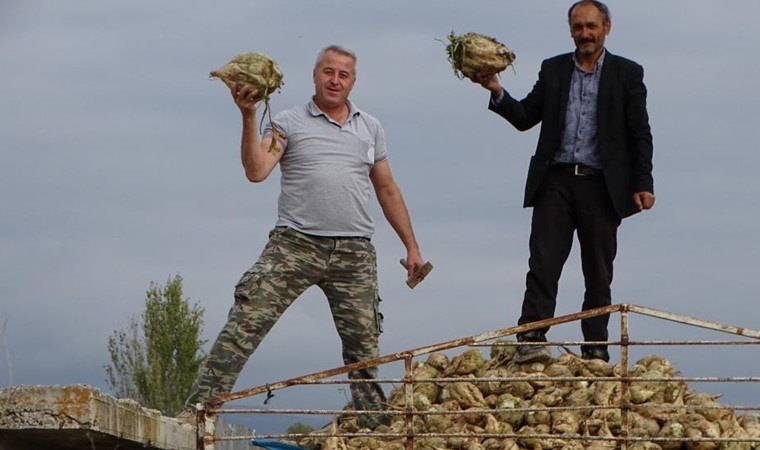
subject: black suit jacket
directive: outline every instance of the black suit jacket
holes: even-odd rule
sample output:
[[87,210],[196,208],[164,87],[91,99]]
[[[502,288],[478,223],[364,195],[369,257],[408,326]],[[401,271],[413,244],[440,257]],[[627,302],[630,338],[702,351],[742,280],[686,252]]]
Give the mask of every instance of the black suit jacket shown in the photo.
[[[598,148],[607,187],[618,217],[623,218],[638,212],[633,201],[633,192],[646,191],[653,193],[652,160],[653,146],[646,104],[646,88],[643,82],[643,68],[633,61],[611,54],[608,50],[604,57],[599,85],[597,111]],[[543,61],[537,81],[532,90],[524,99],[519,101],[513,98],[505,91],[502,99],[498,104],[489,103],[489,108],[503,117],[520,131],[527,130],[541,122],[541,128],[535,155],[531,158],[525,192],[524,207],[533,206],[536,194],[547,172],[553,157],[560,148],[574,62],[572,53],[555,56]]]

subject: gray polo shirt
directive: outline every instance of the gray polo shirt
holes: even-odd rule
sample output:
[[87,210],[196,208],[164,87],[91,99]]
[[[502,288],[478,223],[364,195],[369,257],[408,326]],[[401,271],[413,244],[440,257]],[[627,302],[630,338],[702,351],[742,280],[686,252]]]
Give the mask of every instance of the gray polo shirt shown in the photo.
[[[325,236],[371,237],[374,230],[374,221],[369,212],[369,200],[372,187],[369,175],[374,164],[388,159],[384,130],[376,118],[360,110],[349,101],[349,116],[343,125],[339,124],[324,114],[311,100],[305,105],[284,111],[274,116],[273,123],[285,135],[284,152],[280,160],[281,178],[281,190],[278,202],[278,218],[275,226],[288,226],[307,234]],[[271,135],[271,124],[265,127],[264,136]]]

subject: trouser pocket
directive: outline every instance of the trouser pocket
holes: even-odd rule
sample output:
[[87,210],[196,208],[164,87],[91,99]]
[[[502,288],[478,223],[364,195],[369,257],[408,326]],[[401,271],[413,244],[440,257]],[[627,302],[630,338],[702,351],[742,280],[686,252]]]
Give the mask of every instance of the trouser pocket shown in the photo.
[[384,317],[380,310],[380,302],[383,300],[377,294],[374,304],[374,318],[375,322],[376,336],[379,336],[383,331],[383,323]]

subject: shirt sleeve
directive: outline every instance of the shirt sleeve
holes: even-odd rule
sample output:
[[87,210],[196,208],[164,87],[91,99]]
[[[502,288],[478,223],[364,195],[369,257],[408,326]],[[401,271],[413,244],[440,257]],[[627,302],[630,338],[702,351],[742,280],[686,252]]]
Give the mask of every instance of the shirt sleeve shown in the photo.
[[272,137],[273,133],[273,129],[276,130],[277,139],[284,149],[287,147],[288,127],[287,113],[284,111],[276,115],[272,120],[266,124],[263,130],[262,135],[263,138]]
[[388,158],[388,154],[386,144],[386,137],[385,132],[382,126],[378,122],[374,137],[375,151],[375,158],[374,162],[377,163],[384,161]]

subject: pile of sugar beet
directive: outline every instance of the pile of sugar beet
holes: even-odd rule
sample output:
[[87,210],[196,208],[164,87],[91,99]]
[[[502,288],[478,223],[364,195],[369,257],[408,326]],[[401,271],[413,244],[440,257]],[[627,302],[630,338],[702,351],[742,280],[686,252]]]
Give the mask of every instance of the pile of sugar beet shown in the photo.
[[[622,383],[613,379],[621,376],[621,366],[598,360],[584,360],[569,352],[543,363],[518,364],[512,361],[515,349],[513,345],[493,345],[488,360],[476,347],[450,359],[441,353],[430,354],[426,361],[415,362],[411,376],[415,379],[456,379],[462,382],[422,382],[414,384],[414,411],[434,413],[417,415],[413,420],[415,449],[429,450],[608,449],[621,448],[620,442],[598,438],[622,436]],[[760,449],[760,413],[739,414],[717,402],[717,396],[691,390],[684,380],[641,380],[629,382],[630,408],[628,415],[628,436],[653,440],[628,441],[627,448],[634,450],[655,449],[743,449]],[[405,438],[367,436],[307,436],[296,442],[304,448],[328,450],[405,450]],[[644,378],[678,378],[683,376],[662,356],[646,356],[629,367],[629,376]],[[357,428],[355,417],[348,415],[333,423],[333,434],[366,432],[406,434],[405,415],[391,415],[391,426],[381,425],[372,430]],[[390,393],[388,410],[405,411],[404,386],[398,386]],[[418,436],[421,434],[453,434],[457,436]],[[713,438],[729,438],[733,441],[709,442]],[[462,414],[445,413],[459,410]]]

